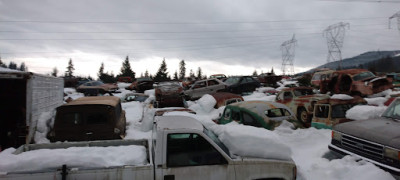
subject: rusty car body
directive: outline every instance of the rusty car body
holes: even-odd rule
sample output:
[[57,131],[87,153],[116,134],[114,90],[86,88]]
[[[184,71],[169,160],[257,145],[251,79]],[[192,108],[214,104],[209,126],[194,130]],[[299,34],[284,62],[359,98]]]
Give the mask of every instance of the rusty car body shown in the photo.
[[130,90],[134,90],[138,92],[142,93],[147,90],[153,89],[153,87],[154,81],[150,78],[137,78],[131,85],[125,88],[125,89]]
[[392,88],[392,84],[391,79],[387,78],[379,77],[376,76],[371,72],[365,69],[348,69],[346,70],[342,70],[333,72],[330,80],[321,81],[321,85],[320,89],[321,93],[331,92],[335,94],[348,94],[354,96],[365,96],[375,94],[391,88]]
[[101,96],[97,97],[83,97],[72,101],[57,108],[57,110],[53,128],[48,135],[49,139],[53,142],[60,141],[83,141],[100,140],[121,139],[125,136],[126,122],[125,112],[121,107],[121,101],[118,97],[112,96]]
[[219,79],[219,80],[223,81],[227,79],[226,75],[222,74],[214,74],[210,76],[210,79],[215,78],[215,79]]
[[225,92],[216,92],[209,95],[213,96],[216,101],[216,106],[215,104],[214,108],[218,108],[224,106],[234,103],[244,101],[243,97],[239,95],[231,93]]
[[295,87],[291,88],[286,88],[282,90],[277,94],[276,98],[276,102],[282,103],[283,104],[287,106],[294,112],[298,119],[302,122],[304,126],[308,127],[312,124],[310,124],[314,109],[314,106],[316,102],[324,99],[328,99],[330,95],[316,94],[313,92],[313,88],[309,87]]
[[281,124],[284,119],[290,122],[293,122],[298,125],[295,115],[288,107],[282,104],[274,102],[260,101],[244,101],[240,102],[234,103],[227,105],[222,115],[218,121],[219,124],[226,124],[235,121],[242,124],[247,125],[258,127],[262,127],[267,129],[272,130]]
[[183,92],[184,94],[185,99],[190,100],[195,100],[201,98],[203,95],[208,94],[214,93],[225,89],[227,86],[227,85],[218,79],[213,78],[213,79],[200,80],[195,82],[191,87]]
[[165,82],[161,82],[155,86],[155,98],[154,106],[155,108],[172,107],[185,107],[185,101],[183,97],[182,96],[183,92],[183,88],[178,81],[167,81]]
[[332,98],[321,100],[315,103],[314,110],[311,126],[319,129],[323,128],[324,129],[330,129],[335,125],[341,123],[347,122],[352,120],[346,118],[346,111],[355,106],[363,104],[363,105],[367,104],[367,101],[360,97],[357,97],[357,96],[352,99],[332,99]]
[[332,70],[325,70],[323,71],[319,71],[314,73],[311,79],[311,84],[312,86],[318,88],[319,90],[321,82],[324,81],[330,80],[332,73],[336,71]]
[[106,84],[100,81],[90,81],[85,83],[84,83],[76,88],[76,91],[82,93],[84,93],[85,96],[96,96],[99,94],[103,94],[111,92],[116,92],[114,91],[118,90],[118,86],[116,84],[106,83]]

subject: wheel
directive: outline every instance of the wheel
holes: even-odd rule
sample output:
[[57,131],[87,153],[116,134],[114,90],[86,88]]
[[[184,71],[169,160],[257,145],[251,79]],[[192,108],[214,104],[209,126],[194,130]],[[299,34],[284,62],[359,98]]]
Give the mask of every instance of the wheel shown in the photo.
[[300,108],[298,111],[298,118],[304,126],[307,126],[309,123],[310,118],[308,114],[308,113],[305,108]]

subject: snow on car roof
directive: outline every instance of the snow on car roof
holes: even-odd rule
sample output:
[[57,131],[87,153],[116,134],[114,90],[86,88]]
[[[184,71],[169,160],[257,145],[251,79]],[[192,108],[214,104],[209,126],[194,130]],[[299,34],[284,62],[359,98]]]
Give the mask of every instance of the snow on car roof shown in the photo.
[[159,116],[157,119],[157,125],[158,129],[191,129],[196,130],[203,131],[204,129],[203,125],[197,120],[193,118],[185,116]]
[[248,109],[260,115],[265,116],[265,111],[270,109],[281,108],[286,109],[291,112],[291,110],[286,106],[280,103],[275,102],[259,101],[242,101],[244,102],[239,102],[230,104],[229,106],[235,106]]
[[63,105],[64,106],[82,105],[90,105],[88,104],[95,105],[93,104],[104,105],[117,106],[120,101],[121,100],[117,97],[113,96],[95,96],[93,97],[85,97],[79,98],[68,103]]

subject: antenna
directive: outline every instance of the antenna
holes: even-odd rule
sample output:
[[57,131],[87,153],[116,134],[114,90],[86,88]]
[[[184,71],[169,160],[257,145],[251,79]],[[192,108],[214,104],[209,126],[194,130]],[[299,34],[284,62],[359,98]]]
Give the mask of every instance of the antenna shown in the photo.
[[294,75],[294,70],[293,63],[295,55],[295,47],[297,43],[297,41],[295,38],[295,34],[293,34],[293,36],[291,40],[288,40],[282,43],[280,47],[281,47],[282,53],[282,71],[283,75]]
[[327,58],[327,62],[340,61],[338,69],[341,69],[341,62],[342,58],[341,53],[341,49],[343,46],[343,44],[345,33],[346,28],[350,28],[350,24],[349,23],[339,22],[341,23],[334,24],[327,27],[323,32],[323,36],[327,38],[328,51],[329,53]]

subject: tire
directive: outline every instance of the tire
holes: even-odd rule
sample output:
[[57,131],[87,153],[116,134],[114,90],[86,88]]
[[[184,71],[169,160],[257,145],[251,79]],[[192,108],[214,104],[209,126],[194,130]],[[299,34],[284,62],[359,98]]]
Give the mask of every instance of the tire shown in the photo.
[[300,107],[302,108],[299,108],[297,115],[298,120],[306,127],[308,127],[308,125],[310,122],[310,115],[309,117],[308,113],[304,107]]

